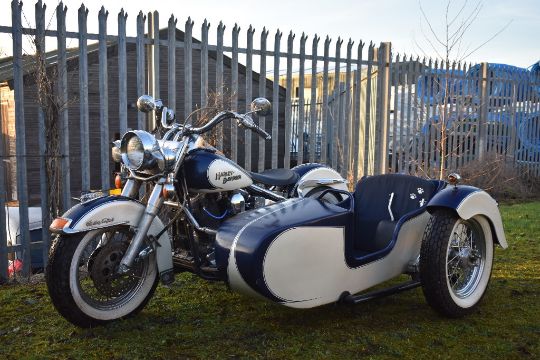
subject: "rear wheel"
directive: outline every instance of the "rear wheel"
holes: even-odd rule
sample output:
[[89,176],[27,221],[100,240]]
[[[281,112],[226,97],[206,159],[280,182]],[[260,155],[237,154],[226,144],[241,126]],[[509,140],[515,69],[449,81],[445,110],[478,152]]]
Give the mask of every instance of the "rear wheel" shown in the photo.
[[434,212],[424,234],[421,250],[420,263],[420,275],[423,291],[427,301],[434,309],[445,316],[454,317],[462,317],[472,312],[481,300],[489,283],[493,259],[493,238],[488,221],[483,216],[476,216],[468,220],[461,219],[454,212],[447,210],[439,210]]
[[[326,202],[332,204],[337,204],[342,201],[342,196],[338,193],[333,192],[329,191],[320,199],[321,201]],[[328,186],[320,186],[311,190],[307,193],[305,197],[309,197],[316,198],[324,191],[332,188]]]
[[90,327],[135,314],[144,307],[152,296],[157,284],[157,276],[155,255],[153,254],[143,260],[136,262],[128,273],[124,275],[117,274],[117,268],[133,237],[134,233],[126,227],[110,229],[101,229],[71,236],[60,235],[53,244],[46,273],[47,286],[54,306],[67,320],[80,327]]

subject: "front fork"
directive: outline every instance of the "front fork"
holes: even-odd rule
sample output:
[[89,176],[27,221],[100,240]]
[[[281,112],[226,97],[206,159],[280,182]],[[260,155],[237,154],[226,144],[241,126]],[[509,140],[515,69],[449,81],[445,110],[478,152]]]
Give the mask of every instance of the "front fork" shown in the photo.
[[[124,274],[128,272],[133,264],[140,248],[144,241],[148,232],[164,201],[162,194],[163,184],[156,183],[149,197],[146,208],[139,222],[137,231],[121,261],[117,273]],[[134,197],[138,194],[141,182],[133,179],[129,179],[126,184],[122,192],[122,196]]]

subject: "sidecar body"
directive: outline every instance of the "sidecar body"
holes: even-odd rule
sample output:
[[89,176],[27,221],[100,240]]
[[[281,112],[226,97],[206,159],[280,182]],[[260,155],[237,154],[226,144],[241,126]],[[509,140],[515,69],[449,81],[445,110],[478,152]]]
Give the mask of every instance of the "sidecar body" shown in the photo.
[[[259,296],[294,308],[309,308],[345,299],[354,300],[353,296],[371,287],[403,274],[410,274],[417,283],[428,281],[429,275],[422,276],[420,267],[426,268],[423,272],[433,272],[433,264],[420,258],[434,258],[439,255],[428,253],[433,237],[446,235],[448,244],[440,257],[458,257],[450,271],[444,270],[449,292],[453,291],[452,284],[457,275],[450,276],[455,267],[461,266],[466,270],[462,276],[470,277],[476,286],[487,286],[491,264],[493,243],[507,247],[497,204],[487,193],[474,187],[450,185],[443,181],[427,180],[407,175],[391,174],[363,178],[357,185],[355,191],[338,204],[331,204],[312,198],[298,198],[240,214],[226,221],[218,231],[216,245],[216,264],[232,289],[251,295]],[[471,249],[457,248],[457,233],[469,244]],[[476,233],[462,229],[461,223],[476,227]],[[449,230],[440,226],[441,221],[454,226]],[[457,294],[457,298],[470,296],[474,291],[467,289],[471,294]],[[467,309],[473,306],[468,303],[460,307]],[[472,235],[483,239],[473,241]]]

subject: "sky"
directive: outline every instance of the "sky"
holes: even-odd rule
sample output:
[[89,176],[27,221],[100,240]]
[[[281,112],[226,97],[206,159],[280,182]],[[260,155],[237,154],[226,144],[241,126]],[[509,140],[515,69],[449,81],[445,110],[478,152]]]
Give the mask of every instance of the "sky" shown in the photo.
[[[277,29],[283,32],[281,50],[286,49],[286,37],[290,31],[296,34],[295,46],[297,51],[300,35],[304,32],[308,37],[306,49],[310,52],[313,34],[321,36],[320,47],[327,35],[335,41],[339,36],[345,39],[342,54],[349,37],[358,45],[359,41],[379,43],[385,41],[392,42],[393,53],[436,57],[437,53],[429,44],[426,37],[433,43],[437,42],[422,16],[419,0],[326,0],[266,1],[250,0],[146,1],[136,0],[95,1],[86,0],[85,5],[89,8],[88,31],[97,33],[98,28],[97,15],[102,4],[109,11],[108,24],[108,34],[116,34],[118,12],[123,8],[128,14],[128,35],[134,35],[136,17],[140,9],[144,12],[159,10],[161,27],[166,27],[168,19],[173,13],[178,20],[177,27],[183,29],[188,16],[195,22],[193,36],[200,39],[200,27],[205,18],[211,23],[209,41],[215,45],[216,29],[220,20],[226,25],[225,45],[230,45],[230,33],[236,22],[240,27],[240,47],[245,42],[246,32],[250,24],[256,29],[255,44],[263,27],[269,30],[268,48],[272,49],[273,38]],[[473,50],[499,32],[493,39],[465,59],[474,63],[483,61],[527,67],[540,60],[540,0],[484,0],[477,16],[463,38],[461,50],[468,48]],[[447,0],[422,0],[422,7],[436,34],[444,38]],[[81,4],[81,0],[64,0],[68,9],[67,31],[77,31],[77,10]],[[449,9],[450,18],[457,13],[465,1],[467,5],[461,15],[470,15],[478,0],[452,0]],[[11,26],[10,0],[0,0],[3,9],[0,13],[0,25]],[[44,0],[47,7],[46,17],[50,29],[56,28],[56,18],[53,12],[59,1]],[[24,16],[23,24],[34,24],[34,1],[27,0],[23,6]],[[0,50],[5,55],[11,54],[10,34],[0,34]],[[77,46],[77,39],[68,40],[68,46]],[[52,39],[47,44],[48,50],[55,46]],[[26,51],[31,52],[31,45],[27,42],[24,47]],[[455,60],[458,55],[450,56]]]

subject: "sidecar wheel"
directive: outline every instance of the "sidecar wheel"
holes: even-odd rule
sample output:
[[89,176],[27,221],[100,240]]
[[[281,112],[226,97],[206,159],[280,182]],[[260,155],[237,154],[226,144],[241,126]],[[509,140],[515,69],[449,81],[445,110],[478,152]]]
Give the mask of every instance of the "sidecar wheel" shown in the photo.
[[46,281],[52,303],[62,316],[75,325],[82,327],[90,327],[133,315],[141,311],[153,295],[158,282],[155,254],[151,255],[143,261],[137,262],[129,273],[121,276],[116,274],[116,269],[134,233],[125,227],[96,230],[71,236],[60,235],[53,242],[46,271]]
[[468,220],[461,219],[452,211],[443,209],[434,212],[427,226],[422,242],[420,260],[420,276],[423,292],[428,303],[437,311],[446,316],[454,318],[461,317],[473,312],[483,297],[490,279],[493,260],[493,238],[490,226],[487,220],[481,216],[476,216]]

